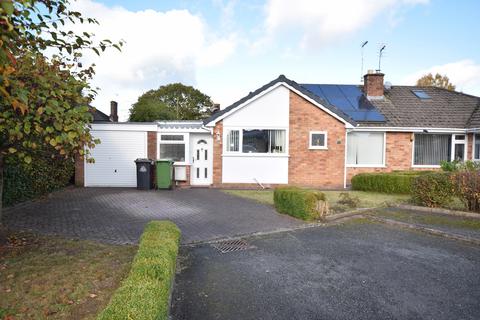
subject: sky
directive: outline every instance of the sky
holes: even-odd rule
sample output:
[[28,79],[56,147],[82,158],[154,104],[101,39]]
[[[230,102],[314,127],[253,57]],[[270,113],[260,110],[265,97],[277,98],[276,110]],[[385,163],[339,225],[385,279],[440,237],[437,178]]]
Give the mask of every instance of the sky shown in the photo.
[[[120,121],[127,120],[130,107],[143,92],[171,83],[179,82],[193,86],[208,95],[223,108],[227,106],[282,74],[299,83],[321,83],[360,84],[362,74],[371,69],[378,69],[380,47],[386,46],[381,61],[381,70],[392,85],[413,85],[418,78],[429,72],[446,74],[457,87],[458,91],[480,96],[480,1],[470,0],[457,1],[439,0],[268,0],[230,0],[175,1],[165,0],[77,0],[71,4],[85,16],[97,18],[101,25],[87,27],[98,39],[125,40],[123,51],[109,50],[100,58],[88,52],[83,59],[86,64],[95,63],[97,72],[92,84],[99,88],[99,93],[92,105],[108,114],[110,100],[118,101]],[[365,67],[361,68],[361,43],[368,41],[363,51]]]

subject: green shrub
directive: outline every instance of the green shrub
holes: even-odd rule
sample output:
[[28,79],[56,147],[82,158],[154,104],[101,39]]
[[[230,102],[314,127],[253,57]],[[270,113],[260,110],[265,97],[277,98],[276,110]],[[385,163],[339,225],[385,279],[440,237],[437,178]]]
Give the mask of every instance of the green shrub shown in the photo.
[[319,204],[320,201],[326,201],[326,197],[322,192],[292,187],[280,187],[275,189],[274,194],[274,204],[278,212],[305,220],[310,220],[322,218],[323,210],[320,209]]
[[476,171],[480,170],[480,163],[476,161],[469,160],[465,161],[461,161],[455,160],[453,161],[442,161],[440,165],[442,170],[447,172],[468,171]]
[[100,320],[114,320],[135,319],[139,320],[168,319],[170,291],[174,276],[180,236],[180,232],[176,225],[168,221],[152,221],[147,225],[141,238],[138,251],[132,263],[131,271],[128,276],[122,283],[121,287],[115,292],[108,305],[96,319]]
[[428,171],[396,171],[388,173],[364,173],[358,174],[353,177],[351,182],[353,190],[398,194],[411,194],[413,181],[417,177],[429,173]]
[[352,194],[345,192],[343,192],[339,194],[339,198],[337,202],[338,204],[346,206],[350,208],[357,208],[361,201],[359,197],[358,196],[350,195]]
[[457,197],[463,202],[465,206],[469,211],[473,211],[480,212],[480,170],[466,170],[462,171],[454,172],[451,177],[452,182],[455,187]]
[[437,173],[432,173],[416,177],[412,186],[412,197],[415,203],[429,207],[441,207],[451,202],[455,193],[455,187],[452,182],[450,173],[439,172]]
[[3,196],[2,201],[4,206],[8,206],[17,203],[28,200],[64,187],[69,184],[74,172],[74,162],[70,159],[53,159],[47,156],[36,155],[30,165],[11,161],[6,163],[4,169],[4,177]]

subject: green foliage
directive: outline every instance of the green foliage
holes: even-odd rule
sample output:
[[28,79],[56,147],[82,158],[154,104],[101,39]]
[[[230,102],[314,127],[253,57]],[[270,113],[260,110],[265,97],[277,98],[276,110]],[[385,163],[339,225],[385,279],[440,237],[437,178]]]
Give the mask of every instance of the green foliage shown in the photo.
[[356,190],[367,191],[396,194],[408,194],[412,193],[412,185],[413,181],[417,176],[427,174],[427,171],[395,171],[388,173],[363,173],[355,175],[352,179],[352,189]]
[[312,220],[321,218],[321,212],[319,209],[319,201],[326,201],[326,197],[322,192],[292,187],[279,187],[274,190],[274,204],[278,212],[290,215],[291,216],[305,220]]
[[[80,30],[73,24],[97,24],[97,20],[83,17],[81,13],[69,10],[69,0],[18,0],[14,1],[2,1],[0,8],[0,115],[0,158],[6,156],[10,158],[15,157],[29,164],[32,160],[31,153],[35,153],[40,145],[47,144],[52,146],[55,154],[66,157],[83,152],[83,146],[93,147],[94,143],[86,125],[91,121],[91,116],[87,111],[88,104],[96,93],[88,83],[94,73],[92,66],[82,68],[79,62],[82,50],[90,49],[98,53],[111,46],[120,49],[121,43],[113,43],[109,40],[94,41],[92,34]],[[48,59],[43,55],[46,50],[55,55]]]
[[176,83],[163,86],[155,90],[150,90],[139,97],[137,101],[130,110],[130,121],[139,121],[141,122],[159,120],[194,120],[206,118],[212,113],[213,105],[211,98],[193,87],[184,85],[180,83]]
[[441,169],[446,172],[467,171],[476,171],[480,170],[480,162],[472,161],[473,160],[461,161],[456,160],[454,161],[442,161],[440,165],[441,165]]
[[417,176],[414,180],[412,186],[412,197],[415,203],[429,207],[441,207],[446,205],[451,202],[455,193],[455,187],[451,180],[451,176],[449,173],[439,172]]
[[359,197],[358,196],[350,195],[352,194],[345,192],[343,192],[339,194],[339,198],[337,202],[338,204],[346,206],[350,208],[357,208],[359,205],[361,201]]
[[53,159],[45,154],[34,156],[32,162],[29,164],[11,161],[6,163],[4,171],[3,206],[7,206],[24,201],[28,200],[64,187],[68,185],[74,173],[74,164],[71,159],[55,158]]
[[430,73],[428,74],[423,76],[419,79],[417,81],[416,85],[419,86],[430,86],[442,88],[452,91],[454,91],[456,87],[451,83],[449,79],[446,75],[442,75],[438,73],[434,76]]
[[470,211],[480,212],[480,170],[463,170],[461,171],[457,171],[452,174],[451,179],[454,186],[455,186],[456,194],[460,200],[464,203],[465,207]]
[[132,264],[131,270],[127,278],[123,282],[121,286],[115,293],[108,305],[98,317],[99,320],[113,320],[136,319],[140,320],[161,319],[168,319],[169,300],[172,281],[174,276],[180,236],[180,232],[176,225],[168,221],[152,221],[147,225],[141,238],[139,248]]

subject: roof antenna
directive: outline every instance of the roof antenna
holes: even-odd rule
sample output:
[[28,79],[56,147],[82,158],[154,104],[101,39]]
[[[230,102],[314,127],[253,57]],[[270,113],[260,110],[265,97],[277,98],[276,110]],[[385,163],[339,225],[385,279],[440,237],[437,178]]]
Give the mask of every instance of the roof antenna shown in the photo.
[[363,76],[364,60],[364,48],[368,43],[368,41],[364,41],[361,45],[361,82],[363,82]]
[[387,45],[384,45],[380,48],[379,53],[379,62],[378,69],[375,71],[380,72],[381,70],[381,59],[383,55],[383,51],[385,50],[386,46]]

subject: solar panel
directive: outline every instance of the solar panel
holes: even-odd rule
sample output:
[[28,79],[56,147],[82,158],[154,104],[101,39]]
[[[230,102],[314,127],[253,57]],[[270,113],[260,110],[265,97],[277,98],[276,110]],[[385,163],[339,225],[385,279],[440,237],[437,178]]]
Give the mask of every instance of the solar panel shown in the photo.
[[412,90],[412,93],[416,96],[421,99],[431,99],[431,97],[423,90]]
[[365,96],[360,88],[355,85],[335,85],[313,84],[302,84],[301,86],[305,88],[325,101],[341,110],[356,121],[382,122],[386,119]]

